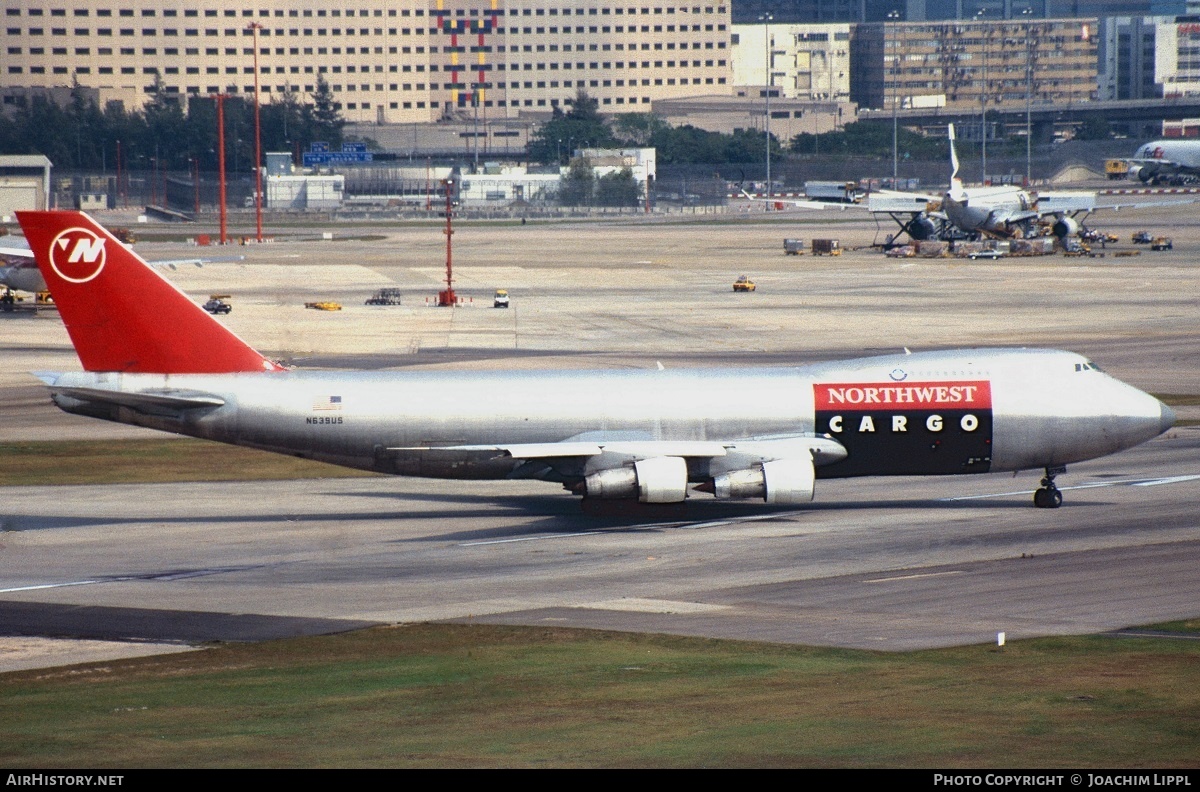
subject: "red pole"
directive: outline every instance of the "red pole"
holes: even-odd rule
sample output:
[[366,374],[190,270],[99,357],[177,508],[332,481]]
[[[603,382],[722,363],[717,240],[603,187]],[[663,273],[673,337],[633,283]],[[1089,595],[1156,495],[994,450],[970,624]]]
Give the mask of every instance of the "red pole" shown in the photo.
[[116,141],[117,175],[117,186],[118,206],[124,207],[124,191],[122,187],[121,143],[119,139]]
[[215,97],[217,104],[218,135],[219,197],[220,245],[228,244],[227,227],[225,144],[224,137],[224,94],[217,94]]
[[453,179],[444,180],[446,200],[446,226],[444,230],[446,237],[446,290],[439,293],[439,305],[454,307],[456,300],[456,296],[452,286],[452,247],[451,240],[453,232],[452,227],[452,199]]
[[262,225],[262,173],[261,134],[260,118],[258,48],[258,32],[262,26],[258,23],[252,23],[247,27],[253,32],[254,60],[255,141],[255,177],[256,239],[260,244],[263,240]]

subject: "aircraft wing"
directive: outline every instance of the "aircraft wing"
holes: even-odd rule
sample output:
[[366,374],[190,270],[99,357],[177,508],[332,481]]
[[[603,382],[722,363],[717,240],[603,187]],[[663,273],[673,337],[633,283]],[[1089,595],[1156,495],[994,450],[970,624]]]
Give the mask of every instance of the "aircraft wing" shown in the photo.
[[867,197],[867,209],[873,213],[919,213],[940,211],[941,196],[886,190],[870,193]]
[[738,458],[738,465],[751,456],[758,463],[780,459],[803,458],[818,466],[838,461],[846,456],[846,449],[831,437],[806,434],[771,436],[724,441],[663,440],[648,439],[580,440],[569,439],[562,442],[440,446],[390,447],[389,452],[468,454],[476,454],[508,457],[521,460],[585,459],[605,456],[625,461],[642,460],[660,457],[675,457],[712,460],[724,457]]
[[[175,270],[178,266],[191,265],[200,267],[206,264],[244,261],[245,255],[230,255],[228,256],[206,257],[196,257],[177,259],[151,261],[147,262],[150,266]],[[34,253],[27,247],[0,246],[0,257],[7,257],[34,260]]]
[[743,196],[751,201],[775,204],[787,204],[799,209],[809,210],[840,209],[854,209],[863,208],[860,204],[816,201],[808,199],[754,197],[742,189]]
[[1037,201],[1038,213],[1042,215],[1059,215],[1068,213],[1085,212],[1093,211],[1096,207],[1096,196],[1095,192],[1075,191],[1062,191],[1058,192],[1038,192]]
[[33,254],[31,250],[27,248],[5,246],[0,248],[0,257],[8,257],[26,259],[33,259]]
[[1098,204],[1096,192],[1064,191],[1062,192],[1038,193],[1038,210],[1041,215],[1059,215],[1083,212],[1088,213],[1096,211],[1115,211],[1184,205],[1200,202],[1200,197],[1167,200],[1149,201],[1115,204]]
[[806,434],[748,438],[726,441],[659,440],[624,432],[609,438],[596,431],[559,442],[386,449],[399,456],[413,455],[430,464],[486,465],[506,457],[523,462],[510,470],[509,477],[562,481],[568,487],[598,498],[638,496],[643,502],[678,502],[689,482],[704,481],[698,488],[721,497],[762,497],[767,503],[799,503],[812,500],[816,467],[846,458],[847,449],[831,437]]
[[874,213],[917,213],[934,212],[940,210],[941,197],[936,195],[885,190],[869,193],[865,203],[853,203],[830,201],[819,201],[810,199],[766,198],[754,197],[743,189],[742,193],[748,200],[778,204],[786,204],[800,209],[811,210],[864,210]]
[[1197,203],[1200,202],[1200,197],[1180,199],[1174,199],[1166,201],[1150,201],[1122,204],[1108,204],[1096,205],[1092,211],[1102,211],[1106,210],[1115,211],[1130,209],[1145,209],[1159,207],[1165,207]]
[[801,209],[859,209],[859,204],[840,204],[824,202],[820,200],[810,200],[806,198],[757,198],[743,189],[742,193],[746,200],[755,200],[762,203],[775,204],[786,204]]

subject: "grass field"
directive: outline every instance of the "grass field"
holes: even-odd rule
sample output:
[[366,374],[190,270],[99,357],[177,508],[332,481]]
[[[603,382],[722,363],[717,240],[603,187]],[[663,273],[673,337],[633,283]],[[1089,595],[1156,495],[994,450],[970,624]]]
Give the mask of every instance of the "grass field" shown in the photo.
[[1194,768],[1200,761],[1199,622],[1173,625],[1176,637],[1132,638],[1106,636],[1052,639],[899,654],[574,630],[445,625],[413,625],[270,643],[220,646],[199,652],[0,675],[0,764],[16,767],[685,767]]

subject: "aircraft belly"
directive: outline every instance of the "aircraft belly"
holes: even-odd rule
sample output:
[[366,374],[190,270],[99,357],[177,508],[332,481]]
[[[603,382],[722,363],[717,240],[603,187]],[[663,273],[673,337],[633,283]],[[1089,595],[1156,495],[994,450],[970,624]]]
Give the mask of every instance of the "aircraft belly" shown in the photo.
[[34,292],[45,289],[45,281],[36,267],[29,267],[11,266],[9,267],[0,267],[0,284],[19,291]]

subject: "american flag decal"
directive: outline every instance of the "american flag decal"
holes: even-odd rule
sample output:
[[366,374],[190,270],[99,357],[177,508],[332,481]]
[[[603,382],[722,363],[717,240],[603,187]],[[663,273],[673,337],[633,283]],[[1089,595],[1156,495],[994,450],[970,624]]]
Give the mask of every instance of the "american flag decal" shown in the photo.
[[313,411],[319,411],[340,410],[342,407],[342,397],[335,395],[326,397],[319,397],[314,400],[313,407]]

